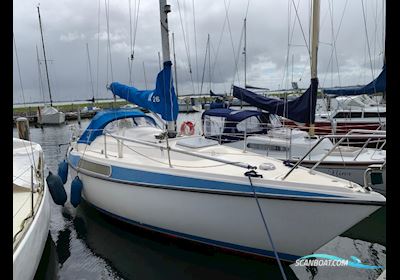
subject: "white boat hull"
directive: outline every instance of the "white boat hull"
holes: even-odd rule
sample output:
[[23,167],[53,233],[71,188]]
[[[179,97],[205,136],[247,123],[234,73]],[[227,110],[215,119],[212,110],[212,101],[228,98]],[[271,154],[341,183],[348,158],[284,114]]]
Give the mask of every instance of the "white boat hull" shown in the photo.
[[45,184],[45,189],[43,198],[34,219],[30,225],[28,231],[24,234],[23,238],[17,246],[13,254],[13,280],[28,280],[34,278],[37,268],[40,262],[47,238],[49,230],[50,212],[49,192],[47,188],[47,184]]
[[[80,172],[79,176],[83,183],[82,195],[84,199],[99,209],[117,218],[133,224],[183,238],[239,251],[260,255],[273,257],[272,248],[266,234],[254,197],[234,195],[227,195],[152,187],[117,182],[95,177]],[[366,212],[370,214],[377,210],[380,206],[343,203],[338,208],[338,203],[328,202],[301,201],[288,199],[278,199],[258,198],[272,236],[274,244],[282,259],[292,261],[301,256],[311,253],[356,223],[365,218]],[[348,213],[352,213],[354,219],[341,219]],[[71,172],[76,175],[75,169],[70,168]]]
[[58,113],[50,114],[45,114],[40,116],[42,117],[38,117],[38,123],[41,124],[61,124],[65,122],[65,114],[62,112],[56,112]]

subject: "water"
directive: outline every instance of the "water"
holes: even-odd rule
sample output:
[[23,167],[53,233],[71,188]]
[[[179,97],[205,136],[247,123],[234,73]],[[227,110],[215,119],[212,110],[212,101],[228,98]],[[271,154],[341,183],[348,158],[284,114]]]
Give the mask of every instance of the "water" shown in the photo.
[[[51,212],[50,231],[44,252],[35,279],[203,279],[207,278],[230,279],[281,279],[279,269],[275,260],[262,259],[246,255],[237,254],[190,242],[170,238],[117,221],[100,213],[83,202],[76,210],[68,201],[64,208],[51,202]],[[352,256],[356,256],[365,264],[386,266],[386,234],[385,229],[386,211],[384,207],[341,236],[336,238],[321,248],[318,252],[335,255],[348,259]],[[39,128],[30,127],[32,140],[42,145],[44,152],[47,169],[56,174],[58,164],[65,156],[67,146],[63,144],[68,142],[71,134],[70,125],[78,125],[75,121],[68,125]],[[288,279],[376,279],[382,270],[370,270],[345,267],[297,267],[293,264],[283,264]],[[183,120],[194,121],[196,134],[202,129],[198,123],[201,113],[180,114],[178,121],[178,130]],[[73,178],[69,177],[65,187],[69,196],[70,184]],[[81,127],[85,128],[90,120],[83,120]],[[14,129],[14,137],[18,137],[16,129]]]

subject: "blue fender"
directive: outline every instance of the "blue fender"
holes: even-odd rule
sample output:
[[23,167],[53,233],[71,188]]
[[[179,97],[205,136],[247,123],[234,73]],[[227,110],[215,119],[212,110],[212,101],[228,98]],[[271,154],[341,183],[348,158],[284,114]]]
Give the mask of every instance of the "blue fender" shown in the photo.
[[68,174],[68,165],[65,159],[58,165],[58,177],[59,175],[61,179],[63,184],[65,184],[67,182]]
[[58,205],[64,206],[65,203],[67,199],[67,195],[65,191],[64,186],[60,177],[60,176],[52,174],[52,172],[49,172],[49,174],[46,179],[47,184],[52,198],[54,202]]
[[83,186],[83,184],[79,177],[77,175],[72,182],[71,185],[71,194],[70,199],[71,203],[75,208],[80,204],[81,200],[81,194]]

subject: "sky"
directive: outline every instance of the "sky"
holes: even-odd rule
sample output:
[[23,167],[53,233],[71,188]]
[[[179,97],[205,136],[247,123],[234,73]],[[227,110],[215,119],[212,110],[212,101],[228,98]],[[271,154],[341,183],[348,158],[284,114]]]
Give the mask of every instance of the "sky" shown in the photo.
[[[310,81],[310,59],[308,50],[310,42],[310,0],[168,0],[172,11],[168,14],[171,60],[177,67],[178,95],[192,95],[207,94],[211,90],[217,93],[230,93],[232,84],[244,87],[244,39],[243,24],[246,17],[246,79],[248,85],[277,90],[291,88],[291,82],[297,82],[300,88],[308,88]],[[156,76],[160,69],[159,52],[162,60],[158,0],[43,0],[39,3],[50,84],[53,101],[69,101],[96,98],[112,98],[112,93],[106,89],[106,85],[114,81],[134,86],[140,89],[154,89]],[[321,0],[320,33],[318,55],[318,75],[320,87],[359,85],[368,83],[379,74],[383,63],[384,51],[385,0]],[[20,0],[13,3],[13,22],[14,42],[13,65],[13,104],[48,101],[49,97],[36,1]],[[173,51],[172,32],[174,33],[175,57]],[[134,52],[133,60],[129,59],[133,48]],[[38,64],[36,48],[39,56]]]

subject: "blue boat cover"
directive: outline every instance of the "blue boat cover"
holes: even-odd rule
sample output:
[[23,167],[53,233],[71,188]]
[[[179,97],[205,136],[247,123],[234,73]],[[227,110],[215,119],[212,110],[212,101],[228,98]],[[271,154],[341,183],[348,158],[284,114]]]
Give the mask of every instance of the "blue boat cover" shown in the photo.
[[381,72],[378,77],[368,84],[364,86],[339,87],[333,88],[329,88],[323,89],[324,94],[330,95],[341,96],[347,96],[367,94],[372,94],[380,92],[386,92],[386,65],[384,65]]
[[[217,136],[218,139],[224,143],[235,141],[243,139],[244,133],[238,130],[237,125],[242,121],[248,118],[255,116],[259,118],[260,123],[267,123],[269,118],[269,114],[261,111],[253,110],[235,110],[227,108],[218,108],[214,109],[210,109],[203,112],[202,117],[202,122],[205,116],[225,117],[223,131],[221,137]],[[256,132],[252,132],[255,134],[263,134],[267,133],[267,129],[265,126],[261,126],[262,129]],[[216,138],[211,136],[211,139]]]
[[151,111],[160,114],[163,119],[167,121],[173,121],[177,119],[179,109],[177,99],[173,85],[173,82],[171,74],[171,61],[164,62],[164,67],[162,71],[158,73],[156,83],[156,90],[138,90],[137,88],[128,86],[115,82],[111,83],[110,88],[113,93],[126,100]]
[[143,112],[137,110],[121,109],[111,109],[107,110],[104,110],[97,113],[93,118],[88,126],[82,134],[78,140],[78,143],[91,144],[91,142],[103,133],[103,130],[107,124],[111,122],[119,119],[140,117],[144,117],[156,125],[156,123],[153,118],[144,114]]
[[227,118],[226,119],[227,122],[239,122],[252,116],[261,116],[262,112],[261,111],[251,110],[235,110],[227,108],[218,108],[214,109],[211,109],[204,111],[202,115],[202,120],[206,116],[214,116]]
[[298,98],[286,102],[283,100],[262,96],[245,89],[234,86],[233,89],[233,96],[251,105],[269,112],[270,113],[285,117],[291,120],[307,124],[314,123],[315,119],[315,113],[317,96],[318,80],[318,79],[311,79],[310,87]]

